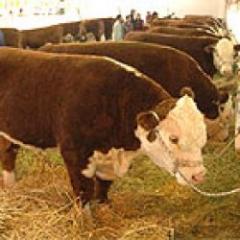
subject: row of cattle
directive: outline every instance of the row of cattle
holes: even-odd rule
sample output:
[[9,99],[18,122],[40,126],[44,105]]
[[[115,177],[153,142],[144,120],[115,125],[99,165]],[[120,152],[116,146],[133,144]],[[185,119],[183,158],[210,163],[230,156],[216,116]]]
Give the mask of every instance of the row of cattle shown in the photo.
[[[112,30],[114,22],[114,18],[98,18],[66,23],[62,23],[57,25],[29,30],[19,30],[12,28],[5,28],[1,29],[4,33],[6,40],[6,46],[38,48],[47,43],[60,43],[63,41],[64,37],[70,34],[75,39],[85,38],[87,33],[91,32],[97,41],[100,40],[102,35],[104,35],[104,39],[109,40],[112,36]],[[203,35],[215,37],[225,37],[228,33],[224,24],[220,19],[217,20],[211,17],[206,16],[202,18],[191,16],[187,16],[183,19],[156,19],[150,25],[146,25],[144,29],[147,30],[151,28],[150,32],[165,33],[175,34],[177,32],[182,35],[187,35],[196,36]],[[159,24],[161,27],[159,30]]]
[[[233,72],[233,67],[237,60],[235,61],[237,53],[240,49],[239,45],[235,43],[233,37],[221,20],[208,16],[196,16],[188,15],[184,18],[180,19],[156,19],[148,26],[144,32],[131,32],[124,38],[129,41],[138,41],[166,45],[176,48],[187,53],[197,61],[206,73],[212,77],[218,69],[222,75],[231,75]],[[48,43],[56,44],[63,42],[69,34],[71,40],[78,39],[87,39],[87,35],[90,31],[96,40],[104,39],[109,40],[112,34],[112,27],[114,22],[114,18],[102,18],[61,24],[33,30],[2,29],[5,37],[5,41],[7,46],[26,48],[38,48]]]
[[[175,176],[180,183],[184,183],[179,171],[193,184],[201,182],[206,172],[203,164],[202,149],[206,143],[208,127],[224,119],[228,123],[230,114],[226,109],[229,94],[219,91],[214,85],[210,76],[201,68],[196,60],[186,53],[167,45],[138,42],[134,41],[89,43],[83,44],[64,44],[44,46],[38,51],[4,48],[0,49],[0,134],[1,160],[3,164],[3,175],[5,185],[11,185],[14,181],[14,169],[17,150],[20,146],[46,148],[58,146],[64,159],[75,194],[80,197],[83,203],[88,202],[94,195],[95,183],[97,187],[96,197],[101,201],[106,200],[108,190],[113,179],[106,176],[99,166],[99,161],[103,162],[107,158],[114,162],[111,154],[127,159],[140,152],[146,153],[158,166],[162,167]],[[110,164],[113,172],[126,167],[122,165]],[[153,34],[136,32],[131,34]],[[177,42],[177,35],[172,36]],[[195,48],[199,53],[202,49]]]
[[223,75],[229,75],[233,74],[234,65],[237,63],[238,59],[237,57],[240,45],[236,43],[234,37],[226,27],[224,23],[218,19],[211,17],[203,16],[205,17],[197,16],[193,16],[189,15],[182,19],[156,19],[151,26],[146,32],[130,32],[125,38],[126,40],[133,41],[138,41],[159,44],[170,46],[185,52],[194,58],[200,65],[205,72],[212,77],[213,77],[217,70]]
[[[67,23],[63,23],[56,25],[35,29],[27,30],[20,30],[13,28],[2,28],[1,30],[4,34],[6,46],[21,48],[31,48],[35,49],[40,47],[48,43],[55,43],[55,44],[63,42],[65,37],[70,34],[74,39],[78,38],[79,39],[83,38],[89,32],[93,33],[96,40],[99,41],[102,35],[104,35],[106,40],[111,39],[112,33],[112,27],[114,22],[114,18],[102,18],[100,19],[94,19]],[[80,33],[84,36],[79,36]]]

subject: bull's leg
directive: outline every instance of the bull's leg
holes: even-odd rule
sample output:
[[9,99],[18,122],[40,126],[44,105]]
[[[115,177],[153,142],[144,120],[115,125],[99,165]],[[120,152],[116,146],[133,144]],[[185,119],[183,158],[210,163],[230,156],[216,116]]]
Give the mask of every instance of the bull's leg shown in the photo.
[[112,181],[102,180],[101,179],[97,177],[96,180],[96,198],[100,203],[104,203],[108,202],[108,193],[110,188],[112,184]]
[[94,183],[93,179],[89,178],[86,178],[82,173],[83,170],[87,168],[88,163],[88,159],[91,154],[89,153],[88,155],[85,151],[77,150],[73,150],[65,149],[61,148],[61,152],[65,162],[73,189],[74,192],[81,202],[82,206],[83,206],[91,200],[94,194]]
[[15,175],[14,171],[15,167],[15,163],[17,152],[17,147],[7,140],[1,137],[0,138],[0,160],[2,164],[3,173],[2,171],[3,179],[3,186],[6,187],[11,187],[14,185],[15,181]]

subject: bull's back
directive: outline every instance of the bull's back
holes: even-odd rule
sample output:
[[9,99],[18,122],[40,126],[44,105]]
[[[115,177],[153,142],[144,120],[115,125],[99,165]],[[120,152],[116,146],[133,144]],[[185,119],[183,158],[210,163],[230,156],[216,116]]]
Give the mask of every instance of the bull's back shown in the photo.
[[185,28],[169,27],[154,27],[149,29],[148,32],[153,33],[157,33],[170,34],[174,35],[189,36],[203,36],[218,37],[212,33],[206,30],[196,29],[192,28],[188,28],[184,29]]
[[[165,89],[174,97],[180,97],[181,89],[186,86],[191,87],[195,94],[197,100],[198,106],[201,106],[201,110],[205,113],[205,109],[204,105],[212,106],[212,99],[217,99],[217,90],[209,78],[200,67],[198,63],[191,57],[183,52],[167,46],[137,42],[130,42],[124,41],[116,43],[114,42],[78,44],[68,44],[52,45],[46,46],[40,49],[42,51],[59,53],[80,54],[90,54],[110,57],[126,64],[132,66],[153,79]],[[201,104],[204,100],[204,104]]]
[[216,44],[219,39],[218,38],[208,37],[180,36],[167,34],[150,33],[134,32],[130,32],[125,36],[125,40],[130,41],[135,41],[151,43],[164,45],[173,47],[179,50],[183,51],[193,57],[198,62],[205,72],[211,76],[213,76],[216,71],[216,69],[213,63],[213,57],[212,53],[205,52],[204,48],[209,45]]
[[140,104],[141,95],[145,97],[143,106],[139,106],[139,108],[148,106],[161,100],[169,96],[162,88],[155,84],[152,80],[136,75],[132,72],[127,71],[119,65],[110,61],[99,57],[85,56],[74,56],[39,53],[31,51],[4,48],[0,50],[0,69],[1,73],[0,84],[0,130],[25,143],[45,148],[55,146],[62,131],[62,128],[70,128],[69,133],[79,135],[83,131],[82,126],[85,126],[84,132],[91,132],[93,122],[99,111],[111,111],[116,112],[116,99],[122,95],[126,88],[130,89],[132,100],[136,101],[136,106]]
[[[112,42],[77,44],[68,44],[52,45],[46,46],[40,49],[42,51],[58,53],[79,54],[89,54],[110,57],[135,68],[152,78],[174,96],[178,98],[181,87],[186,86],[186,83],[191,84],[188,79],[189,79],[190,70],[198,67],[196,62],[186,54],[170,47],[138,42],[130,42],[124,41],[119,43]],[[181,78],[176,85],[175,76],[175,72],[181,72]],[[184,72],[181,70],[184,69]]]
[[21,34],[20,31],[14,28],[1,28],[2,33],[3,31],[4,37],[4,38],[6,46],[14,47],[18,47],[17,48],[22,46]]
[[47,43],[59,43],[62,41],[63,33],[63,27],[59,25],[54,25],[56,26],[53,26],[42,28],[30,30],[25,30],[21,31],[22,37],[22,44],[24,48],[28,47],[33,48],[38,48],[46,44]]

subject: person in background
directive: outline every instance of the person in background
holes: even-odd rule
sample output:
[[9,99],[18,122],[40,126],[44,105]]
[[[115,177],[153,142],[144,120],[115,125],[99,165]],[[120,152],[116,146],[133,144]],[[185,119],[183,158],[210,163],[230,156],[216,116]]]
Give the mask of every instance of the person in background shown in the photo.
[[2,46],[6,46],[5,45],[4,35],[2,31],[0,29],[0,47]]
[[150,11],[147,11],[145,22],[148,24],[151,22],[152,16]]
[[136,19],[134,25],[135,26],[133,26],[135,31],[143,31],[144,26],[144,22],[141,18],[141,16],[139,12],[136,17]]
[[19,17],[22,17],[24,15],[23,12],[23,8],[20,8],[19,11]]
[[127,15],[126,18],[126,20],[124,24],[124,35],[131,31],[133,31],[133,25],[131,20],[131,16],[129,15]]
[[136,18],[136,11],[137,10],[133,9],[130,11],[130,16],[132,24],[134,25]]
[[114,41],[118,41],[123,40],[124,36],[124,21],[120,13],[119,15],[117,15],[116,19],[113,26],[112,36],[112,40]]
[[158,14],[155,10],[155,13],[154,11],[151,18],[151,22],[155,21],[154,20],[159,18]]

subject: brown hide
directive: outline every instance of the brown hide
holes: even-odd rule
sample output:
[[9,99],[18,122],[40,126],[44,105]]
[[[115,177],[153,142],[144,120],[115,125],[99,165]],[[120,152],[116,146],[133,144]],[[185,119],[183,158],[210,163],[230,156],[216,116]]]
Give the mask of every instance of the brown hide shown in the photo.
[[104,33],[106,40],[111,39],[112,37],[112,28],[115,20],[113,19],[115,18],[98,18],[94,19],[90,19],[82,21],[82,25],[86,30],[86,32],[92,32],[94,35],[97,41],[100,41],[100,38],[103,33]]
[[1,153],[0,158],[0,162],[2,166],[2,169],[11,172],[9,171],[13,171],[15,167],[15,161],[17,153],[18,147],[10,142],[4,138],[0,137],[0,147]]
[[208,15],[186,15],[184,18],[185,21],[189,21],[190,22],[194,21],[202,24],[207,24],[211,25],[211,26],[216,28],[217,27],[223,27],[225,28],[223,21],[224,20],[220,18],[216,18],[212,16]]
[[187,16],[186,14],[184,18],[190,18],[197,19],[201,19],[212,18],[212,16],[210,15],[201,15],[187,14]]
[[59,53],[80,54],[91,54],[103,56],[107,56],[134,67],[149,76],[168,91],[172,96],[177,97],[181,96],[180,92],[182,88],[188,86],[192,88],[195,93],[197,103],[200,110],[209,118],[215,118],[218,114],[218,105],[214,104],[219,101],[219,93],[209,77],[201,70],[197,62],[186,54],[175,49],[169,47],[151,44],[128,42],[119,42],[117,43],[111,42],[105,43],[72,44],[65,44],[45,46],[40,49],[42,51]]
[[182,36],[163,34],[154,33],[138,32],[130,32],[125,36],[125,40],[130,41],[136,41],[149,43],[153,43],[157,44],[170,46],[177,49],[185,52],[194,58],[200,65],[207,74],[212,77],[217,71],[214,65],[213,60],[213,53],[205,51],[205,47],[211,45],[216,44],[219,38],[207,37],[196,37],[192,36],[190,37],[186,36]]
[[202,19],[185,18],[184,18],[184,21],[187,23],[199,25],[204,25],[213,27],[216,31],[217,29],[217,22],[214,20],[210,18]]
[[64,36],[68,34],[70,34],[75,37],[78,35],[79,31],[79,26],[81,22],[82,21],[77,21],[75,22],[63,23],[59,24],[62,28],[63,26],[63,34]]
[[[120,114],[121,109],[116,109],[116,105],[112,110],[110,106],[118,101],[126,102],[127,100],[113,98],[124,98],[125,90],[127,95],[134,91],[133,95],[138,94],[137,89],[145,95],[131,100],[140,102],[134,102],[132,111],[137,112],[151,107],[159,101],[169,96],[161,87],[146,77],[138,77],[108,60],[99,57],[85,56],[77,56],[49,54],[38,52],[27,51],[2,48],[0,52],[1,88],[0,92],[1,96],[1,120],[0,122],[1,130],[20,140],[25,143],[41,147],[48,147],[53,146],[60,140],[62,132],[59,128],[66,126],[63,119],[70,117],[68,114],[73,114],[75,118],[67,120],[72,121],[73,127],[75,125],[83,129],[71,129],[77,133],[75,137],[79,139],[79,130],[86,137],[92,134],[101,134],[98,132],[94,133],[93,129],[87,129],[88,124],[92,125],[97,120],[98,114],[108,115],[115,124],[119,126],[119,115],[114,116],[116,110]],[[75,107],[79,107],[78,111],[73,113],[68,111],[75,109]],[[138,85],[144,85],[144,90],[138,89]],[[120,145],[129,141],[122,139]],[[152,91],[152,96],[148,94],[148,91]],[[128,112],[131,108],[128,103],[129,109],[124,111]],[[18,123],[22,124],[21,129]]]
[[113,18],[104,18],[100,19],[104,22],[105,30],[105,36],[106,40],[108,40],[112,38],[112,33],[113,25],[115,21],[115,19]]
[[62,26],[56,25],[53,26],[36,29],[26,30],[21,31],[22,37],[22,47],[24,48],[28,47],[33,48],[38,48],[48,43],[60,43],[62,42],[63,34],[63,30]]
[[18,48],[22,46],[22,43],[21,34],[17,29],[13,28],[1,28],[2,33],[3,31],[4,37],[4,38],[6,46],[14,47]]
[[[94,36],[97,41],[100,41],[101,35],[104,34],[105,34],[105,27],[104,23],[102,19],[88,19],[90,20],[85,20],[81,22],[80,26],[80,32],[84,32],[88,33],[89,32],[93,33]],[[83,31],[81,29],[85,29]]]
[[[95,149],[106,153],[111,148],[123,148],[127,150],[137,150],[141,145],[134,132],[137,126],[136,120],[139,113],[153,109],[159,103],[163,104],[167,100],[171,99],[170,95],[150,78],[127,70],[110,60],[101,57],[60,55],[16,49],[2,48],[0,50],[0,130],[12,138],[27,144],[42,148],[59,146],[66,165],[75,194],[81,198],[83,205],[92,198],[94,190],[94,183],[92,179],[88,179],[81,173],[87,166],[89,157],[93,154]],[[166,105],[169,113],[172,106]]]
[[207,24],[200,23],[187,21],[183,19],[177,19],[179,20],[171,19],[155,19],[152,23],[151,21],[151,26],[169,26],[183,28],[201,28],[201,29],[210,31],[214,34],[216,29],[213,29],[212,26],[210,26]]
[[148,32],[153,33],[157,33],[170,34],[184,36],[203,36],[218,37],[218,36],[209,31],[200,29],[192,28],[187,28],[169,27],[162,26],[160,27],[154,27],[149,29]]
[[79,33],[79,26],[85,22],[84,26],[86,26],[87,30],[87,32],[93,31],[95,36],[98,36],[99,39],[99,21],[102,21],[104,25],[104,31],[106,39],[111,39],[112,35],[112,28],[115,20],[113,19],[115,18],[101,18],[97,19],[92,19],[83,21],[79,21],[67,23],[58,24],[61,25],[63,28],[64,36],[68,34],[69,33],[76,38]]

